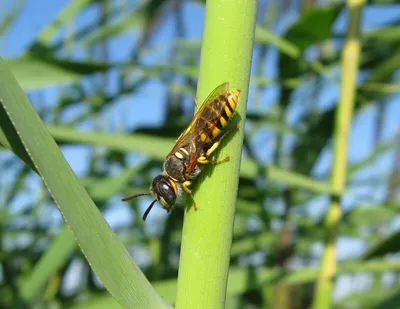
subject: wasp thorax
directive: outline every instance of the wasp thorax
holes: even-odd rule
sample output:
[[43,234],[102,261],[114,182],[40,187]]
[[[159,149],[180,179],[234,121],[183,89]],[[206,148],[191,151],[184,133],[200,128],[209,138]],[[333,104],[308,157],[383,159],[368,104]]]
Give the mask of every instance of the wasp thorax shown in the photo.
[[168,211],[171,210],[172,206],[175,204],[176,198],[176,194],[167,176],[161,175],[159,175],[154,178],[150,189],[153,195],[158,201],[162,206],[162,207]]

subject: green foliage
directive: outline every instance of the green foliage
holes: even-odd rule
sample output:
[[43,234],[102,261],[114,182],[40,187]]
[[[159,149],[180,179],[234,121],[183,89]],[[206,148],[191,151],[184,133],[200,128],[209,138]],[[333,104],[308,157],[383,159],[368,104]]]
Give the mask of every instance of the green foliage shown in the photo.
[[[399,301],[399,189],[400,179],[399,106],[394,103],[400,88],[398,81],[400,31],[397,20],[389,19],[377,26],[372,20],[381,20],[382,3],[389,4],[393,12],[400,9],[396,1],[368,1],[368,13],[376,17],[361,22],[350,8],[336,2],[321,6],[303,0],[295,18],[293,10],[277,1],[258,0],[256,26],[254,22],[256,0],[215,0],[203,1],[113,1],[84,0],[69,2],[53,16],[28,44],[13,26],[29,30],[30,25],[23,12],[30,9],[27,0],[4,5],[0,18],[0,55],[5,60],[0,62],[0,240],[0,308],[168,308],[170,303],[178,308],[195,307],[256,308],[295,309],[310,308],[314,298],[326,308],[397,308]],[[199,211],[179,206],[170,214],[154,210],[146,223],[141,220],[143,208],[149,204],[145,197],[126,205],[119,201],[122,196],[148,191],[149,184],[179,135],[190,121],[197,89],[199,104],[218,83],[226,80],[242,90],[237,119],[241,121],[241,130],[229,137],[216,154],[216,159],[230,154],[230,163],[206,168],[193,186]],[[346,34],[355,28],[345,27],[343,16],[348,16],[351,27],[362,26],[357,40],[360,46],[358,69],[344,60]],[[345,116],[338,116],[338,103],[354,105],[351,129],[336,129]],[[342,216],[325,219],[330,199],[341,202]],[[27,46],[20,56],[14,56],[10,39]],[[328,289],[315,289],[324,271],[328,271]],[[324,250],[337,253],[322,263]],[[66,155],[79,178],[72,171],[59,150]],[[203,17],[205,22],[203,38],[199,36]],[[348,139],[349,148],[335,144]],[[332,162],[341,159],[342,169]],[[84,155],[70,155],[75,151],[84,151]],[[56,205],[64,216],[66,224],[62,220]],[[333,286],[340,296],[333,297]],[[109,219],[112,230],[102,217]]]

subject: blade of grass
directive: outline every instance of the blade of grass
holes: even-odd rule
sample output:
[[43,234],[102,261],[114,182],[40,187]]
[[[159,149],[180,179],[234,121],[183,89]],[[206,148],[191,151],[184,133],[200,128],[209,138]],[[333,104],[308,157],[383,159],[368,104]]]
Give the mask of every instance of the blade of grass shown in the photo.
[[25,91],[55,85],[71,83],[80,79],[85,75],[106,71],[111,68],[111,65],[104,63],[79,62],[60,59],[45,55],[29,55],[29,54],[19,58],[6,61],[9,67]]
[[[361,11],[365,0],[350,0],[348,3],[349,14],[349,28],[346,41],[344,45],[342,59],[342,71],[341,94],[340,101],[336,113],[336,119],[334,139],[334,152],[332,176],[332,185],[334,190],[340,192],[344,190],[346,182],[347,156],[347,147],[355,98],[357,75],[360,53],[360,33]],[[335,245],[339,223],[340,223],[342,214],[339,196],[332,196],[330,205],[326,215],[325,224],[325,230],[326,236],[321,268],[314,295],[313,306],[314,309],[326,309],[331,308],[331,303],[334,279],[336,275],[336,249]]]
[[[100,280],[114,297],[126,308],[165,308],[166,304],[155,291],[111,230],[84,189],[80,184],[63,157],[60,151],[37,114],[32,107],[15,79],[2,60],[0,60],[0,102],[5,111],[20,139],[17,143],[22,143],[43,180],[48,188],[65,219],[75,236],[90,265]],[[14,140],[8,140],[13,146]]]
[[[161,160],[165,160],[165,153],[168,153],[174,144],[174,139],[163,138],[137,133],[131,136],[119,135],[103,133],[81,132],[69,127],[55,126],[48,126],[49,131],[57,141],[80,143],[95,145],[107,146],[109,149],[123,151],[144,153],[155,159]],[[241,168],[240,175],[246,177],[253,178],[260,172],[271,181],[280,181],[292,187],[307,189],[317,193],[328,193],[339,194],[340,192],[334,191],[329,183],[326,183],[319,180],[315,180],[307,176],[270,165],[266,168],[260,169],[255,162],[245,158],[241,163]],[[2,142],[0,134],[0,143]],[[157,144],[157,148],[153,147]]]
[[[19,139],[18,136],[13,128],[12,124],[0,104],[1,111],[0,109],[0,143],[2,146],[11,150],[27,165],[33,170],[37,172],[36,168],[33,163],[31,159]],[[12,143],[9,142],[12,141]]]
[[132,12],[128,14],[121,19],[111,24],[107,24],[101,27],[97,27],[95,31],[84,38],[82,40],[81,44],[89,46],[105,40],[111,37],[113,37],[130,30],[134,27],[141,25],[147,22],[155,17],[160,10],[163,10],[167,0],[149,0],[142,3]]
[[373,288],[365,289],[356,293],[353,293],[344,299],[341,299],[339,302],[335,303],[335,309],[362,308],[387,309],[398,309],[400,302],[400,285],[395,283],[396,284],[378,286],[374,285]]
[[[229,163],[216,166],[211,177],[204,179],[210,169],[206,168],[201,177],[201,184],[195,194],[195,198],[199,206],[198,212],[191,209],[185,213],[183,230],[177,290],[176,308],[224,308],[226,292],[234,216],[238,182],[243,133],[242,129],[235,133],[226,147],[222,146],[222,157],[228,154],[232,157]],[[211,90],[224,81],[229,81],[231,89],[240,88],[242,92],[238,107],[241,128],[243,128],[245,116],[253,46],[257,1],[239,0],[224,1],[218,0],[209,0],[206,5],[206,13],[201,55],[201,62],[198,89],[198,95],[200,101],[206,97]]]
[[[20,14],[24,7],[26,3],[26,0],[17,0],[19,1],[15,1],[14,6],[10,11],[6,12],[5,12],[4,16],[0,16],[0,18],[4,17],[4,19],[0,21],[0,37],[2,37],[14,21]],[[2,5],[3,8],[7,6],[4,2]]]
[[260,44],[269,44],[274,46],[282,53],[293,58],[299,58],[301,51],[296,45],[273,33],[257,24],[255,32],[255,41]]
[[105,296],[100,296],[102,297],[98,297],[94,300],[90,300],[89,302],[85,302],[84,304],[71,307],[69,308],[72,309],[124,309],[120,304],[116,302],[113,298]]
[[399,245],[400,243],[400,232],[396,232],[391,235],[382,241],[371,248],[364,254],[363,258],[366,260],[383,256],[390,253],[395,253],[400,251]]
[[[20,291],[22,297],[26,300],[31,300],[38,296],[42,292],[50,277],[53,275],[64,266],[69,257],[76,248],[77,244],[75,239],[69,228],[64,227],[60,233],[55,237],[51,245],[35,266],[29,276],[21,282]],[[128,178],[131,178],[133,174],[137,172],[145,166],[149,162],[145,162],[137,166],[129,168],[118,176],[103,180],[94,184],[90,185],[90,195],[97,199],[106,199],[116,192],[121,192],[118,190],[124,182],[128,182]]]
[[44,290],[49,278],[61,268],[67,261],[72,252],[76,249],[77,245],[76,241],[68,227],[64,227],[62,231],[60,232],[52,243],[51,247],[47,250],[45,254],[35,266],[32,272],[27,279],[22,281],[20,288],[21,297],[26,301],[31,301]]
[[34,43],[33,50],[37,46],[45,46],[49,44],[56,36],[59,30],[69,21],[76,17],[84,8],[90,4],[94,0],[80,0],[76,1],[71,1],[57,17],[56,19],[45,28],[42,31],[38,37],[36,42]]
[[394,137],[387,141],[385,141],[378,145],[366,156],[358,161],[353,163],[349,165],[348,173],[349,175],[354,174],[363,169],[364,168],[366,168],[372,164],[381,156],[385,153],[390,152],[388,151],[393,150],[400,140],[400,135],[396,134]]

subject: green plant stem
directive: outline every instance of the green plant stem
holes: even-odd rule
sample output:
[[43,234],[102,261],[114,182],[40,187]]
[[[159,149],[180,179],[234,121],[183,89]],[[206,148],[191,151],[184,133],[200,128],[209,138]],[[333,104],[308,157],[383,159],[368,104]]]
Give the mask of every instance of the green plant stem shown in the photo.
[[[348,2],[349,18],[349,24],[347,37],[344,45],[342,59],[342,68],[341,95],[336,114],[334,145],[334,152],[332,176],[332,186],[334,192],[343,192],[346,182],[347,154],[348,140],[354,104],[358,68],[360,53],[360,28],[361,10],[365,1],[363,0],[351,0]],[[326,237],[321,269],[317,281],[317,286],[315,291],[313,309],[326,309],[331,307],[331,301],[334,279],[336,275],[336,251],[335,244],[337,237],[337,233],[342,214],[340,203],[340,198],[337,196],[332,196],[330,205],[326,216],[325,225]]]
[[198,89],[199,103],[218,85],[225,81],[230,81],[230,89],[240,88],[241,92],[237,114],[231,122],[240,121],[241,129],[233,134],[224,141],[217,152],[217,157],[222,158],[230,154],[230,161],[224,164],[206,167],[197,181],[195,198],[199,208],[196,212],[191,206],[185,213],[178,280],[176,308],[224,308],[226,292],[234,216],[236,200],[245,115],[253,46],[257,0],[208,0],[206,7],[205,25],[202,45],[200,75]]

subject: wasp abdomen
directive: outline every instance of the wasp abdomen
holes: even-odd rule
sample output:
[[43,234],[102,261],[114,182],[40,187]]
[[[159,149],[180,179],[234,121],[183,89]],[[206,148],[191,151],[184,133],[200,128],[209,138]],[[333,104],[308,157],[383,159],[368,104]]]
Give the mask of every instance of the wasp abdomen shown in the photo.
[[227,126],[230,119],[234,114],[237,107],[238,99],[241,90],[234,90],[230,91],[223,95],[221,95],[212,102],[209,105],[204,112],[200,120],[206,123],[207,129],[200,136],[201,140],[206,143],[209,143],[221,134],[223,129]]

